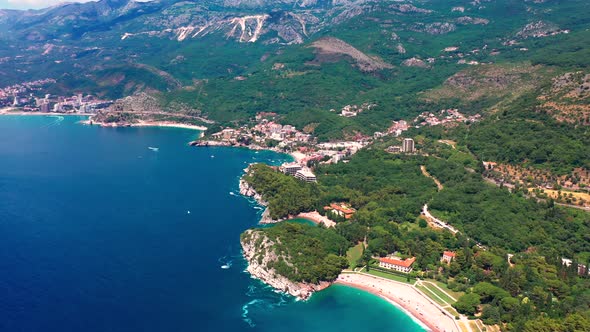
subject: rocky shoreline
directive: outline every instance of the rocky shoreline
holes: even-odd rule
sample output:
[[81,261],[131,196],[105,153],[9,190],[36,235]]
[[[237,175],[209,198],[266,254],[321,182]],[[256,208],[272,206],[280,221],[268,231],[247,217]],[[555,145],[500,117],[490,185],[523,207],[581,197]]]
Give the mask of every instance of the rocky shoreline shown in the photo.
[[199,147],[217,147],[215,146],[227,147],[244,148],[256,151],[265,150],[272,151],[278,153],[284,153],[278,149],[274,148],[264,147],[259,145],[251,144],[247,145],[240,143],[233,143],[225,141],[213,140],[203,140],[199,139],[188,143],[190,146]]
[[244,171],[244,175],[240,178],[239,185],[239,191],[241,195],[254,199],[257,203],[265,208],[260,220],[258,224],[271,224],[279,222],[284,219],[275,220],[270,217],[270,212],[268,208],[268,202],[264,201],[262,197],[244,178],[250,171],[250,165]]
[[[280,258],[273,252],[273,247],[274,243],[260,232],[253,230],[247,230],[241,238],[241,244],[243,255],[248,263],[247,270],[251,276],[264,282],[277,290],[287,293],[302,300],[306,300],[315,292],[326,288],[330,286],[331,282],[322,282],[318,285],[298,282],[294,282],[285,277],[280,275],[272,268],[268,268],[269,263],[275,262]],[[261,224],[269,224],[276,223],[283,220],[275,220],[271,218],[267,203],[262,197],[244,178],[250,171],[250,166],[244,170],[244,175],[240,180],[239,184],[240,194],[253,199],[260,205],[266,207],[259,222]]]
[[197,147],[222,146],[228,147],[232,146],[229,143],[216,141],[204,140],[195,140],[197,141],[192,141],[188,143],[191,146]]
[[333,284],[329,282],[320,282],[320,284],[313,284],[298,282],[294,282],[285,277],[280,275],[272,268],[268,268],[268,263],[276,262],[279,258],[273,250],[274,243],[260,232],[255,230],[247,230],[241,238],[241,244],[244,257],[248,263],[247,271],[255,278],[260,280],[278,290],[289,294],[300,299],[305,300],[309,299],[314,292],[322,290]]

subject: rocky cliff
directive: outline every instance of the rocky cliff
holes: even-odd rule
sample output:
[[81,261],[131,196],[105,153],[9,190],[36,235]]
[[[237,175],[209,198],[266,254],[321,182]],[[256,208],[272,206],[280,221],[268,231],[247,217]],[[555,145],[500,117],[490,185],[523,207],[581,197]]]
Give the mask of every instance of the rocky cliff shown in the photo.
[[274,252],[273,247],[275,243],[265,235],[262,231],[252,230],[247,230],[241,237],[241,244],[244,256],[248,263],[247,271],[254,277],[279,290],[304,300],[308,299],[314,292],[327,288],[332,283],[326,282],[320,282],[320,284],[312,284],[308,283],[294,282],[283,276],[277,273],[275,269],[271,267],[273,263],[281,259],[289,264],[289,257],[279,256]]
[[267,224],[276,223],[282,220],[275,220],[270,217],[270,213],[268,208],[268,204],[256,190],[246,181],[244,177],[249,173],[250,168],[249,167],[244,170],[245,172],[244,176],[240,180],[239,184],[240,194],[244,196],[252,198],[260,205],[265,207],[264,211],[259,222],[261,224]]

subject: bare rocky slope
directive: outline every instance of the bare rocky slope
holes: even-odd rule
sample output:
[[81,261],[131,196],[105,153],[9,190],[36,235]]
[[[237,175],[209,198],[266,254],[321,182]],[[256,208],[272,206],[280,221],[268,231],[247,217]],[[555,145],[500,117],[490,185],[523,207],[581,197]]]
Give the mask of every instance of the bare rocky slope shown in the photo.
[[319,55],[336,55],[347,56],[352,58],[361,71],[368,72],[384,69],[390,69],[394,67],[376,56],[369,56],[347,43],[339,39],[331,37],[325,37],[327,38],[322,38],[312,43],[312,46],[316,48]]

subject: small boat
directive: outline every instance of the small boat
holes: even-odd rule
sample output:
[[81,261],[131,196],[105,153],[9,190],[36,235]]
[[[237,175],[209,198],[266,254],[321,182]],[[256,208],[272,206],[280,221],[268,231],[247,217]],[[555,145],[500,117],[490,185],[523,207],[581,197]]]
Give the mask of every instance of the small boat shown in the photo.
[[159,148],[155,147],[148,147],[148,149],[152,151],[157,152],[159,151]]
[[230,266],[226,264],[227,265],[222,265],[221,268],[224,269],[229,269],[230,267]]

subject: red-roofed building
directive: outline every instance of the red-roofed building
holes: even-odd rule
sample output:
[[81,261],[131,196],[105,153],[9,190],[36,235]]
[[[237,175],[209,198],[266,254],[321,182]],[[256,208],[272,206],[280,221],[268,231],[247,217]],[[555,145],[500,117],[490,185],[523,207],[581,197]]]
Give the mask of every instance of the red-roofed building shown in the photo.
[[324,209],[326,211],[330,211],[335,214],[345,218],[345,219],[349,219],[353,216],[356,211],[355,209],[346,204],[342,203],[331,203],[330,206],[325,206]]
[[456,256],[456,253],[451,251],[444,251],[441,260],[441,262],[448,264],[450,264],[452,260],[454,260]]
[[386,257],[384,258],[379,258],[379,266],[383,268],[394,270],[399,272],[408,273],[412,271],[412,266],[416,259],[415,257],[410,258],[403,260],[396,258],[392,258]]

